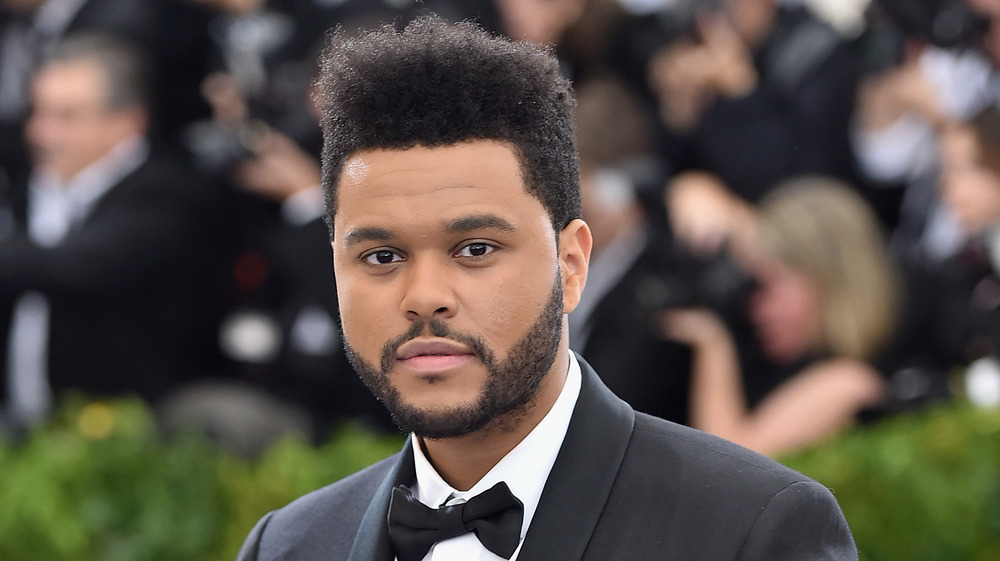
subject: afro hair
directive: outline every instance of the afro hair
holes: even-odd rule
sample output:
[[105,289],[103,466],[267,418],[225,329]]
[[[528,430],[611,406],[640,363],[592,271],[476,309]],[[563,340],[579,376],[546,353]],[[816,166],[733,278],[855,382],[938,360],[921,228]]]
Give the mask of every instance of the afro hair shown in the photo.
[[495,140],[509,143],[519,158],[527,192],[542,201],[557,232],[580,215],[579,174],[573,120],[574,99],[570,81],[561,76],[557,59],[545,48],[492,35],[470,22],[450,23],[434,15],[418,18],[401,30],[389,25],[353,37],[340,30],[332,33],[321,57],[317,92],[324,138],[322,161],[327,223],[332,233],[338,182],[345,161],[356,151],[446,146],[474,140]]

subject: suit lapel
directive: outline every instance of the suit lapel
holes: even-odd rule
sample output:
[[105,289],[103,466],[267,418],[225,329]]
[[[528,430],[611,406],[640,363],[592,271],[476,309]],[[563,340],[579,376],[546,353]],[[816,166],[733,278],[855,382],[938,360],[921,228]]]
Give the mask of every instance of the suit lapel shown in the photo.
[[573,561],[581,559],[601,515],[617,475],[630,439],[634,423],[634,410],[607,389],[590,366],[578,356],[583,376],[581,390],[565,439],[546,484],[518,557],[518,561]]
[[411,439],[407,438],[398,463],[386,476],[369,503],[360,525],[347,561],[393,561],[394,557],[387,526],[387,515],[392,489],[399,484],[412,485],[416,478],[411,443]]

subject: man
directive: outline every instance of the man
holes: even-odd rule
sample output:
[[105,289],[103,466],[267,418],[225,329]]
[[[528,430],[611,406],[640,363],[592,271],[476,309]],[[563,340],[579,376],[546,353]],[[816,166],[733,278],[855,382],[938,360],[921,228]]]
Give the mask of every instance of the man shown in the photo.
[[572,125],[572,93],[555,60],[539,48],[489,37],[468,23],[452,26],[434,18],[417,20],[400,33],[388,28],[355,38],[335,34],[325,56],[321,79],[324,131],[324,184],[345,346],[356,370],[411,437],[401,453],[265,516],[253,529],[238,557],[242,560],[329,560],[514,559],[521,560],[857,559],[851,535],[832,495],[818,483],[731,443],[639,413],[610,393],[590,367],[570,352],[565,317],[578,304],[586,278],[592,236],[580,215],[578,176]]
[[208,108],[200,97],[199,84],[206,68],[206,54],[210,40],[208,33],[201,31],[203,16],[202,11],[184,2],[170,0],[0,0],[0,164],[13,171],[27,160],[22,133],[30,108],[28,93],[32,76],[38,67],[60,42],[68,37],[85,33],[112,36],[142,50],[154,68],[151,78],[156,84],[151,93],[154,99],[152,121],[157,136],[172,142],[184,125],[208,113]]
[[148,121],[144,65],[134,52],[106,37],[88,36],[67,39],[32,77],[32,110],[25,133],[33,156],[32,173],[11,190],[10,204],[15,225],[0,241],[0,311],[7,305],[13,312],[0,320],[0,371],[4,371],[4,409],[11,423],[25,427],[42,419],[61,390],[71,388],[99,394],[136,393],[153,402],[175,386],[212,368],[215,334],[208,297],[214,281],[212,273],[214,225],[218,223],[215,197],[188,170],[155,153],[146,140]]

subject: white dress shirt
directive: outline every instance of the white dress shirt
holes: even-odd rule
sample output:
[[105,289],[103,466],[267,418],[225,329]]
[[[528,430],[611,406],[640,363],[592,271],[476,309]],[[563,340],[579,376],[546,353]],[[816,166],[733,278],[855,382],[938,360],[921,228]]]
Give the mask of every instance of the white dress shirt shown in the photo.
[[[423,504],[436,508],[444,504],[458,504],[487,490],[502,481],[506,482],[512,493],[525,505],[520,537],[521,541],[510,560],[517,559],[525,535],[538,505],[542,491],[565,437],[581,387],[581,370],[575,357],[571,352],[567,379],[559,396],[548,413],[527,436],[467,492],[458,491],[444,481],[424,455],[418,437],[411,435],[417,481],[413,493]],[[499,561],[503,559],[482,546],[475,534],[470,533],[434,544],[422,561]]]

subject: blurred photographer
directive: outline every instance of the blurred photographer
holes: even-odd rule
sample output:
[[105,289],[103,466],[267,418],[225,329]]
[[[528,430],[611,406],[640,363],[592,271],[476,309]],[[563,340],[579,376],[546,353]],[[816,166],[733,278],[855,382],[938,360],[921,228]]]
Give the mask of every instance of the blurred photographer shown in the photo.
[[940,145],[942,164],[941,196],[943,205],[952,212],[968,240],[962,250],[942,264],[936,271],[943,282],[934,301],[940,311],[941,338],[955,353],[955,365],[971,365],[964,378],[969,398],[975,403],[995,405],[1000,402],[1000,324],[997,319],[1000,308],[1000,188],[1000,109],[990,105],[967,122],[951,125],[942,132]]
[[656,17],[662,43],[651,49],[653,33],[640,34],[635,43],[646,42],[649,55],[646,70],[647,85],[654,96],[664,130],[663,153],[677,173],[665,185],[663,194],[675,238],[698,255],[719,257],[729,245],[739,245],[746,222],[746,208],[755,204],[781,182],[803,174],[819,174],[857,183],[848,136],[849,118],[853,111],[858,64],[857,54],[849,41],[803,6],[774,0],[720,0],[716,2],[681,2]]
[[892,205],[890,225],[894,226],[893,245],[908,258],[936,261],[950,256],[962,246],[965,236],[954,215],[939,203],[938,188],[940,173],[938,138],[940,131],[956,121],[966,120],[988,105],[1000,101],[1000,81],[996,66],[1000,60],[1000,27],[991,24],[1000,14],[1000,4],[989,0],[876,0],[869,14],[869,31],[861,38],[866,76],[859,87],[857,108],[852,129],[852,143],[860,168],[871,186],[881,191],[873,195]]
[[703,308],[667,310],[660,318],[663,336],[688,343],[692,347],[691,416],[692,425],[772,456],[810,445],[852,423],[869,409],[880,407],[889,397],[888,385],[875,364],[896,333],[901,295],[898,274],[885,246],[877,220],[863,199],[852,189],[828,178],[812,177],[789,181],[768,195],[759,207],[753,239],[740,259],[757,281],[746,307],[752,330],[748,335],[733,331],[721,317]]
[[[660,309],[704,305],[724,314],[740,306],[746,279],[727,259],[706,259],[692,254],[671,237],[658,192],[666,171],[652,152],[650,116],[637,97],[623,82],[607,76],[593,77],[578,83],[577,125],[581,168],[582,210],[593,235],[594,244],[587,287],[576,310],[568,318],[574,348],[592,364],[607,365],[601,378],[637,409],[687,424],[690,371],[690,353],[684,344],[661,338],[655,320]],[[628,363],[633,367],[625,370],[613,366]]]
[[846,124],[853,107],[857,61],[848,41],[806,9],[773,0],[721,0],[717,2],[680,2],[672,11],[674,24],[661,24],[666,42],[651,52],[647,65],[647,85],[657,100],[662,121],[669,135],[667,155],[677,171],[700,170],[718,177],[722,184],[741,198],[753,204],[782,180],[803,173],[818,173],[848,179],[853,175]]

